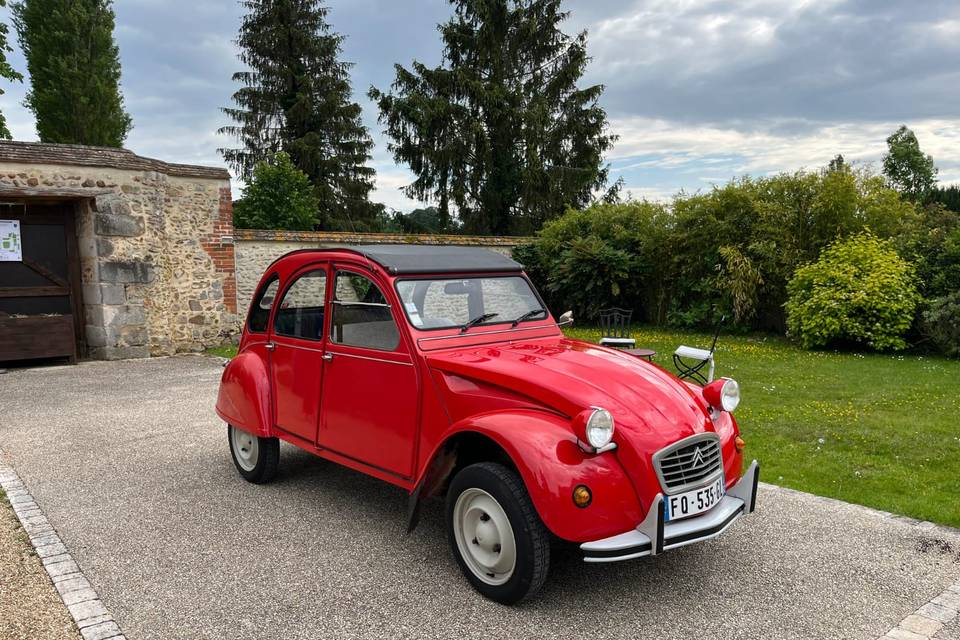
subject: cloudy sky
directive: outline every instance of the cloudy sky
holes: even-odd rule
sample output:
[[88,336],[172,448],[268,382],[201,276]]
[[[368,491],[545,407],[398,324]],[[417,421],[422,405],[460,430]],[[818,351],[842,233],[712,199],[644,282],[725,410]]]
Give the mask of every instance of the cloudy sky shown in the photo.
[[[635,197],[666,198],[681,189],[692,193],[741,175],[820,167],[838,152],[850,160],[878,164],[888,134],[903,122],[915,130],[924,149],[935,157],[942,182],[960,182],[960,1],[945,0],[569,0],[568,33],[587,28],[592,59],[585,81],[607,86],[602,102],[620,139],[608,160]],[[135,124],[126,146],[139,154],[176,162],[221,165],[217,149],[231,143],[214,132],[227,121],[218,109],[230,103],[232,72],[238,69],[234,41],[242,10],[236,0],[116,0],[117,36],[123,63],[123,91]],[[437,65],[441,54],[436,25],[451,14],[445,0],[329,0],[333,28],[345,35],[344,59],[355,63],[352,84],[376,143],[373,164],[378,173],[376,198],[403,211],[415,206],[397,190],[410,179],[407,169],[392,162],[365,91],[371,86],[389,87],[395,62],[407,65],[414,58]],[[12,86],[0,101],[16,139],[36,140],[31,114],[21,107],[25,86]],[[26,69],[18,51],[10,57],[16,69]]]

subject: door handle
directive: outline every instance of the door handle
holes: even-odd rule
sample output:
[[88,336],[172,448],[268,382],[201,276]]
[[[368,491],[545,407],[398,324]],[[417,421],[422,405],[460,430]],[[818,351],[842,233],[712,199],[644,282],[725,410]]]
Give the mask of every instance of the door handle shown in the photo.
[[264,345],[266,350],[271,352],[275,350],[276,346],[276,344],[272,342],[268,342]]
[[328,361],[328,362],[333,360],[334,354],[330,352],[329,352],[322,354],[322,358],[324,361]]

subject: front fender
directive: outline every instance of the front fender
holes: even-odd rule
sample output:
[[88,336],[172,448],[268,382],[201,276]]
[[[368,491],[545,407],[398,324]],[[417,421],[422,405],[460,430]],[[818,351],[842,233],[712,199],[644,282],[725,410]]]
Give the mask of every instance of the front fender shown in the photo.
[[228,362],[222,375],[216,406],[216,413],[226,422],[245,431],[263,437],[271,437],[271,411],[270,380],[267,366],[259,355],[251,351],[244,351]]
[[[508,455],[521,475],[533,503],[546,527],[557,536],[568,541],[582,542],[614,535],[635,527],[643,518],[633,486],[614,452],[587,455],[578,446],[567,419],[544,411],[515,409],[469,417],[452,425],[441,441],[431,460],[450,438],[464,432],[477,432],[496,442]],[[584,484],[592,491],[593,499],[589,506],[580,509],[573,503],[572,492],[578,484]]]

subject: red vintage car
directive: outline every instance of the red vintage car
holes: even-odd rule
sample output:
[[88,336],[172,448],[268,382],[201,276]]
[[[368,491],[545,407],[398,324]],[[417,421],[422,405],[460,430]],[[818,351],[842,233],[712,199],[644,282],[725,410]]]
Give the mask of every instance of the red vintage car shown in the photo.
[[249,482],[265,483],[277,473],[280,440],[401,487],[410,493],[408,528],[416,526],[420,501],[432,495],[445,495],[448,541],[465,576],[485,597],[511,604],[538,591],[547,577],[551,543],[557,539],[578,544],[586,562],[608,562],[648,556],[716,536],[755,507],[758,472],[756,460],[741,476],[743,442],[732,413],[740,399],[736,382],[722,378],[702,388],[681,381],[660,367],[616,350],[567,338],[551,315],[519,264],[502,255],[479,248],[381,245],[295,251],[277,260],[267,270],[255,294],[236,356],[225,367],[215,409],[227,424],[230,450],[238,472]]

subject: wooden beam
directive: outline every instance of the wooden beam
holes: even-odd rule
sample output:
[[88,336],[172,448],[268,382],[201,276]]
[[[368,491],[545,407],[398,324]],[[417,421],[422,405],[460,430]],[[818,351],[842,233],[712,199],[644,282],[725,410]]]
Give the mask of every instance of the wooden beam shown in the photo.
[[66,287],[52,286],[46,287],[6,287],[0,288],[0,298],[35,297],[68,296],[71,291]]
[[69,286],[68,282],[56,274],[47,269],[42,265],[23,255],[22,264],[49,280],[60,287],[65,288]]

